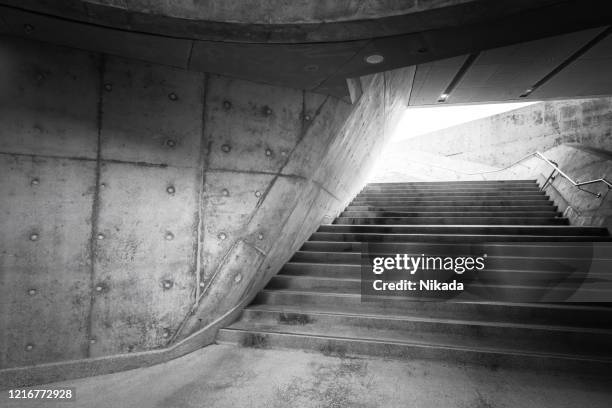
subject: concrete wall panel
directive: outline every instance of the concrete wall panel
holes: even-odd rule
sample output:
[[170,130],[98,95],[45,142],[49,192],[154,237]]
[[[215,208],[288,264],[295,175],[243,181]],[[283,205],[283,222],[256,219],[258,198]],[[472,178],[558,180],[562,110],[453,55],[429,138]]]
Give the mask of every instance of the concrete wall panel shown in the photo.
[[[302,193],[306,188],[308,184],[308,180],[294,177],[278,177],[267,193],[263,201],[254,213],[245,232],[245,240],[252,243],[266,253],[270,251],[272,247],[277,246],[279,237],[286,228],[285,225],[289,216],[297,205]],[[306,213],[296,214],[296,217],[303,218]]]
[[[313,179],[324,187],[336,197],[352,197],[356,192],[352,184],[346,183],[347,177],[362,178],[368,170],[367,165],[375,152],[374,145],[384,143],[385,92],[384,85],[384,74],[374,76],[368,87],[355,106],[353,111],[333,140],[329,147],[328,153],[318,168]],[[372,109],[375,105],[379,109]]]
[[2,326],[0,333],[0,367],[19,366],[87,356],[91,269],[90,260],[91,213],[95,183],[95,162],[0,154],[0,228],[3,232],[0,242],[0,319]]
[[211,76],[208,82],[205,130],[210,149],[209,168],[242,171],[276,172],[283,166],[289,153],[294,147],[299,139],[302,125],[303,92],[298,90],[258,84],[216,76]]
[[311,120],[305,121],[304,131],[302,136],[294,150],[291,154],[288,162],[282,170],[283,174],[300,176],[305,177],[312,175],[321,164],[321,161],[324,157],[331,142],[339,132],[352,110],[352,106],[340,100],[333,98],[328,98],[321,101],[310,93],[306,93],[305,111]]
[[[184,317],[194,300],[196,280],[195,269],[197,230],[198,173],[195,169],[150,167],[127,164],[102,163],[100,181],[103,186],[100,191],[95,260],[95,299],[93,304],[92,335],[97,341],[92,347],[92,355],[96,356],[155,348],[165,345]],[[173,194],[167,191],[171,185],[174,189]]]
[[202,74],[195,73],[116,58],[108,58],[105,64],[103,100],[102,147],[102,158],[106,159],[171,165],[185,167],[197,167],[200,155],[200,144],[202,124],[204,82]]
[[578,143],[588,146],[612,151],[612,98],[588,99],[545,102],[442,130],[403,142],[397,149],[411,149],[452,156],[457,159],[473,161],[491,166],[501,167],[510,164],[535,150],[546,150],[565,143]]
[[97,110],[98,58],[93,54],[21,40],[2,40],[0,44],[0,95],[0,136],[2,143],[0,151],[6,152],[69,157],[73,156],[95,158],[97,146]]
[[[66,154],[66,171],[50,166],[40,171],[6,164],[9,202],[1,204],[2,211],[22,211],[4,227],[27,238],[33,228],[40,225],[40,240],[21,243],[17,238],[2,246],[3,298],[10,298],[10,307],[24,310],[20,317],[38,323],[36,307],[42,307],[54,314],[44,353],[36,354],[38,343],[24,353],[30,330],[3,311],[0,329],[10,334],[1,336],[4,364],[20,365],[82,357],[95,357],[161,348],[186,337],[252,297],[322,223],[330,223],[361,187],[372,161],[389,134],[395,111],[404,107],[414,71],[406,70],[371,76],[354,106],[332,97],[297,90],[190,72],[107,56],[43,47],[45,63],[67,69],[63,59],[87,74],[88,83],[79,80],[43,87],[18,100],[17,109],[22,109],[21,123],[0,119],[0,134],[6,146],[18,146],[34,165],[48,162],[50,154]],[[34,127],[39,120],[44,127],[52,125],[49,137],[65,150],[51,151],[52,143],[37,145],[34,137],[21,147],[10,139],[14,130]],[[14,280],[16,268],[50,294],[41,305],[24,306],[18,292],[27,291],[31,280]],[[43,221],[25,225],[25,214],[38,214],[36,207],[18,206],[11,189],[14,183],[22,185],[21,195],[48,210]],[[21,49],[8,40],[7,73],[12,65],[36,59],[38,46],[32,45]],[[59,178],[48,198],[26,195],[32,186],[18,178],[38,174],[41,187],[49,176]],[[61,229],[44,258],[6,256],[43,243],[50,229]],[[26,80],[19,76],[8,87],[7,93],[18,95]],[[59,270],[62,287],[48,283],[48,269]],[[48,103],[39,106],[37,100],[59,101],[60,111]],[[19,265],[16,260],[29,259],[30,264]],[[18,289],[17,294],[7,293],[5,288]],[[74,103],[84,94],[84,104]]]
[[199,304],[197,318],[187,320],[183,331],[190,333],[214,321],[233,308],[245,298],[247,292],[260,276],[260,267],[265,255],[254,246],[240,239],[235,241],[220,261],[219,265],[209,285],[206,286]]
[[204,227],[203,234],[202,261],[202,283],[208,285],[224,255],[242,236],[251,217],[261,203],[274,178],[274,175],[261,174],[208,171],[206,177],[202,206]]
[[302,244],[323,221],[328,210],[330,198],[333,202],[330,204],[338,206],[338,201],[323,193],[324,189],[312,182],[308,182],[300,186],[300,194],[296,199],[295,204],[290,212],[282,222],[282,227],[277,235],[276,241],[285,243],[285,245],[273,245],[266,248],[266,258],[261,268],[262,274],[255,287],[260,288],[289,260]]

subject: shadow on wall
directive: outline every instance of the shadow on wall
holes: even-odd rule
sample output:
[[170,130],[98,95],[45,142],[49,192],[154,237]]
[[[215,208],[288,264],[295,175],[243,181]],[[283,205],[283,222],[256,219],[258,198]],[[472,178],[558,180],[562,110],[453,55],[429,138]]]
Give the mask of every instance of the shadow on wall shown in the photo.
[[[612,178],[612,98],[588,99],[544,102],[434,132],[390,145],[380,157],[376,172],[370,180],[376,182],[505,179],[537,179],[542,186],[552,170],[544,161],[533,157],[503,171],[499,171],[538,150],[557,163],[562,170],[575,180],[582,181],[601,178]],[[601,197],[577,189],[559,175],[545,190],[574,225],[612,227],[612,207],[607,186],[601,183],[583,189],[601,193]]]

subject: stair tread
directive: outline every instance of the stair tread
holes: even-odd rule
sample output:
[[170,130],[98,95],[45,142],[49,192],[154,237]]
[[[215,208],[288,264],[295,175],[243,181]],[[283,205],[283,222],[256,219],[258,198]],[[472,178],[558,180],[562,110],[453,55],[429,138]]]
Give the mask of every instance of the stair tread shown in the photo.
[[[564,256],[564,254],[560,254],[553,256],[532,255],[528,256],[524,255],[500,254],[495,254],[491,255],[487,254],[488,259],[494,258],[505,259],[518,259],[541,260],[556,260],[560,259],[567,260],[583,260],[583,258],[572,256]],[[318,255],[324,255],[328,254],[353,256],[360,259],[362,252],[356,251],[347,252],[333,251],[298,250],[294,255],[295,256],[299,254]],[[295,261],[291,260],[286,263],[307,263],[318,264],[320,263],[337,265],[342,263],[331,262],[323,261],[319,262],[303,261]],[[589,260],[612,260],[612,254],[607,254],[602,257],[589,255]],[[382,255],[386,253],[377,251],[372,253],[370,250],[369,254],[378,254]],[[441,258],[442,255],[429,254],[428,256],[440,256]],[[466,256],[472,254],[466,253]],[[358,261],[357,265],[361,265]],[[352,266],[356,264],[348,264]]]
[[[485,301],[462,301],[452,303],[487,305],[492,305],[509,307],[524,308],[526,307],[533,308],[563,310],[600,311],[608,313],[612,313],[612,308],[605,307],[601,306],[569,305],[554,303],[537,303],[515,302]],[[277,289],[271,290],[265,289],[261,292],[279,292],[298,295],[299,294],[309,294],[335,297],[334,296],[360,299],[362,295],[351,293],[326,293]],[[388,296],[378,296],[382,299],[397,300],[414,303],[423,303],[422,301],[399,298]]]
[[480,226],[484,225],[493,226],[515,226],[519,225],[536,226],[550,226],[555,225],[568,226],[568,220],[564,218],[560,218],[552,216],[539,218],[535,217],[452,217],[353,217],[341,216],[334,220],[333,225],[373,225],[382,226],[386,225],[401,226],[412,226],[435,225],[443,226],[448,225],[459,226]]
[[471,340],[467,340],[463,343],[458,343],[454,341],[444,341],[440,338],[427,337],[420,339],[416,338],[404,339],[393,337],[388,338],[382,337],[354,336],[348,336],[339,334],[333,335],[329,333],[306,333],[287,331],[273,330],[274,326],[253,327],[247,328],[231,327],[220,329],[220,332],[227,331],[236,331],[263,334],[273,334],[315,338],[331,339],[335,339],[347,341],[365,341],[380,344],[413,345],[430,348],[438,348],[473,351],[480,353],[493,353],[510,354],[524,356],[534,356],[564,358],[573,360],[578,359],[592,361],[599,361],[612,362],[612,358],[604,355],[549,352],[538,349],[523,349],[508,347],[493,347],[489,343],[481,344],[477,341]]
[[518,211],[506,212],[496,211],[488,213],[479,211],[480,212],[440,212],[432,211],[428,212],[424,211],[345,211],[341,213],[341,217],[353,217],[357,218],[368,217],[378,218],[415,217],[454,217],[477,218],[487,218],[522,217],[532,217],[536,218],[551,217],[556,217],[560,215],[558,211],[551,210],[549,211],[534,211],[528,214],[523,211]]
[[[591,239],[596,238],[609,238],[608,236],[600,235],[595,236],[585,235],[572,235],[524,234],[457,234],[429,233],[428,232],[427,237],[447,236],[452,237],[488,237],[492,238],[497,237],[514,237],[518,238],[525,237],[530,237],[547,238],[551,241],[558,239],[565,239],[574,238],[578,239],[587,238]],[[326,234],[331,235],[351,235],[374,236],[405,237],[422,237],[423,233],[386,233],[364,232],[338,232],[318,231],[312,234],[317,234],[322,235]],[[416,241],[419,242],[429,242],[427,241]]]
[[409,185],[432,185],[451,184],[455,185],[460,184],[510,184],[514,183],[519,184],[537,184],[537,181],[533,179],[518,179],[514,180],[472,180],[450,181],[423,181],[401,182],[375,182],[369,183],[365,186],[388,185],[396,185],[400,184]]
[[252,305],[245,308],[245,311],[261,311],[279,313],[288,313],[318,315],[343,316],[349,316],[358,318],[383,319],[402,321],[429,322],[457,325],[487,326],[509,328],[525,328],[557,331],[582,333],[584,332],[606,334],[612,335],[612,329],[606,329],[587,327],[573,326],[551,325],[527,323],[519,323],[492,321],[458,319],[440,318],[409,315],[400,315],[384,313],[379,314],[369,313],[356,313],[352,310],[342,311],[330,311],[329,308],[317,308],[316,305],[299,307],[288,305]]
[[[573,248],[590,247],[594,244],[587,242],[554,242],[552,241],[548,243],[542,242],[533,244],[529,242],[529,247],[541,248],[557,248],[560,246],[567,248]],[[434,243],[412,242],[408,242],[406,243],[396,244],[392,243],[378,244],[381,245],[391,245],[414,246],[421,246],[425,245],[437,247],[471,247],[471,244],[461,243]],[[496,247],[513,248],[520,247],[525,247],[525,244],[512,242],[504,243],[493,242],[493,243],[478,244],[479,248]],[[336,244],[361,246],[364,243],[357,241],[307,241],[303,244],[312,244],[314,243],[322,245],[327,244]]]
[[[576,286],[574,282],[562,282],[556,283],[554,288],[549,288],[549,286],[545,286],[532,284],[527,285],[509,284],[496,284],[472,282],[469,287],[484,287],[497,288],[520,289],[528,289],[547,288],[551,289],[562,288],[566,286],[572,287]],[[321,276],[309,276],[299,275],[281,274],[276,276],[272,279],[303,280],[308,280],[326,282],[324,281],[334,282],[357,283],[361,283],[361,279],[359,278],[333,277]],[[612,280],[604,282],[597,282],[600,291],[612,292]],[[588,287],[582,290],[590,290]],[[506,271],[512,273],[516,271]],[[434,271],[428,270],[429,273]]]
[[[527,226],[505,225],[497,225],[493,226],[485,224],[470,226],[460,224],[454,225],[425,224],[418,227],[419,228],[440,228],[444,229],[455,228],[486,228],[490,229],[505,228],[514,228],[527,229],[546,228],[576,230],[584,229],[587,230],[607,230],[603,227],[583,226]],[[375,226],[364,224],[356,224],[349,227],[362,227],[368,229],[383,228],[392,229],[390,228],[402,227],[402,225],[379,226]],[[350,228],[342,226],[331,224],[321,225],[321,228],[328,229],[335,229]],[[409,224],[408,228],[416,228]]]
[[[277,276],[321,277],[334,278],[333,276],[303,273],[295,274],[295,268],[300,266],[313,267],[327,267],[332,266],[342,270],[342,274],[346,274],[347,269],[353,269],[356,275],[361,273],[361,266],[358,264],[334,264],[307,262],[292,262],[282,269]],[[551,275],[564,273],[568,272],[555,270],[517,269],[487,269],[484,273],[497,274],[530,274],[535,276],[542,275]],[[612,276],[612,271],[604,272],[573,272],[570,279],[587,278],[610,279]],[[428,270],[429,273],[442,272],[449,272],[441,270]]]

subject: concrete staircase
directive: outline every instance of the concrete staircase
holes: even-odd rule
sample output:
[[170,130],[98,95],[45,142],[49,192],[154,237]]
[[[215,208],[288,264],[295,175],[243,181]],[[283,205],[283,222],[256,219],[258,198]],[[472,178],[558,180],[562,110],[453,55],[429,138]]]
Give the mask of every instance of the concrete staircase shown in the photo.
[[[609,232],[602,228],[571,226],[533,180],[399,183],[368,184],[333,224],[321,226],[245,310],[239,320],[219,332],[217,342],[254,347],[277,347],[315,350],[334,355],[372,355],[397,358],[437,359],[494,366],[574,370],[609,373],[612,366],[612,309],[601,303],[532,303],[520,301],[521,297],[555,283],[555,290],[563,290],[587,279],[597,279],[597,290],[612,290],[612,251],[593,251],[594,242],[611,249]],[[489,254],[485,275],[497,277],[490,282],[481,279],[481,286],[497,286],[496,299],[454,302],[387,296],[372,302],[361,302],[361,250],[364,242],[377,243],[376,247],[389,254],[401,253],[452,256],[484,251]],[[468,272],[461,279],[471,279]]]

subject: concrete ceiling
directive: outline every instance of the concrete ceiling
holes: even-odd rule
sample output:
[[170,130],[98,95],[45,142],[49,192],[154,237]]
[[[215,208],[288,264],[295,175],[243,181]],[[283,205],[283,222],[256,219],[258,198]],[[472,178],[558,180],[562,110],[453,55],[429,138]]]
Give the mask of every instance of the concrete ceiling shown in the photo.
[[2,4],[47,15],[119,29],[182,38],[229,42],[287,43],[349,41],[418,32],[450,26],[472,24],[550,6],[564,2],[557,0],[292,0],[191,0],[64,0],[60,2],[51,0],[2,0]]
[[[473,61],[467,63],[468,55],[418,65],[409,105],[416,106],[442,104],[439,100],[443,93],[449,93],[444,104],[494,102],[502,101],[551,99],[605,95],[612,94],[612,79],[607,73],[612,71],[612,39],[606,35],[606,27],[600,27],[492,49],[473,54]],[[584,54],[578,57],[574,54],[586,48]],[[534,89],[530,94],[524,95],[528,89]],[[454,81],[457,83],[449,91],[449,87]],[[535,90],[534,85],[544,79]]]
[[[347,79],[418,64],[417,77],[435,78],[433,83],[421,84],[410,100],[428,103],[440,93],[438,86],[447,87],[446,77],[454,78],[465,62],[465,55],[478,55],[455,89],[452,102],[472,102],[493,97],[508,98],[526,83],[540,76],[591,36],[589,29],[608,25],[612,20],[612,2],[597,0],[455,0],[403,1],[391,0],[295,1],[288,7],[285,0],[272,0],[261,2],[242,1],[184,0],[166,1],[70,0],[59,2],[47,0],[0,0],[0,33],[34,39],[72,47],[148,61],[195,71],[216,73],[263,83],[299,88],[348,99]],[[381,64],[369,65],[364,58],[379,53],[385,59]],[[511,84],[501,95],[497,90],[505,84]],[[585,33],[550,38],[581,30]],[[532,71],[517,75],[515,71],[523,68]]]
[[532,93],[529,98],[533,99],[570,98],[576,95],[587,96],[612,95],[612,50],[612,37],[608,36],[587,51]]

